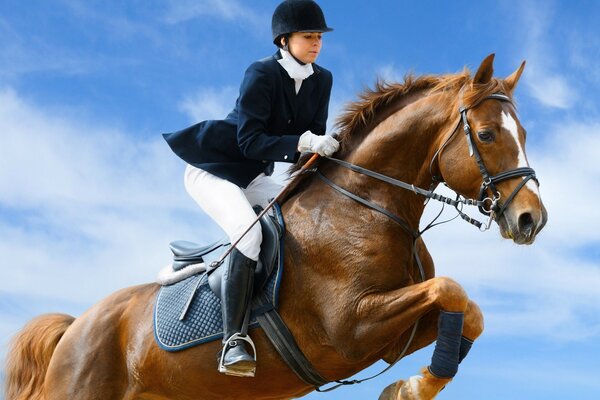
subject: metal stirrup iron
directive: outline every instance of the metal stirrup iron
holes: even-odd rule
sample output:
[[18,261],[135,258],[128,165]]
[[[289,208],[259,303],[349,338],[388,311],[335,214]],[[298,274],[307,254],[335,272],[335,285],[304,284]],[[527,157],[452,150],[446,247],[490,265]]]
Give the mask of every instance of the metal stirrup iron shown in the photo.
[[218,368],[219,372],[227,375],[241,377],[254,377],[256,369],[256,364],[254,368],[246,372],[241,372],[231,369],[224,365],[224,359],[227,347],[233,347],[237,345],[236,341],[243,341],[247,343],[252,347],[253,356],[256,363],[257,357],[257,353],[255,345],[249,335],[243,335],[240,333],[235,333],[228,339],[223,347],[221,354]]

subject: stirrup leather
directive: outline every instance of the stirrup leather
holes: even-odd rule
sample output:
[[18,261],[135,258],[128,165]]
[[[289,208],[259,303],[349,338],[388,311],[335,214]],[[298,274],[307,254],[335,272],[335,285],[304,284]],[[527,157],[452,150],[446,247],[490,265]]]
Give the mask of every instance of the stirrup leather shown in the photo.
[[[240,333],[235,333],[228,339],[224,345],[222,350],[218,368],[219,372],[228,375],[232,376],[245,377],[254,377],[256,369],[256,354],[257,354],[255,346],[252,340],[249,335],[243,335]],[[246,372],[241,372],[234,369],[229,369],[229,367],[224,365],[224,361],[226,350],[229,346],[231,342],[237,340],[243,341],[249,344],[252,348],[253,355],[255,364],[254,368]]]

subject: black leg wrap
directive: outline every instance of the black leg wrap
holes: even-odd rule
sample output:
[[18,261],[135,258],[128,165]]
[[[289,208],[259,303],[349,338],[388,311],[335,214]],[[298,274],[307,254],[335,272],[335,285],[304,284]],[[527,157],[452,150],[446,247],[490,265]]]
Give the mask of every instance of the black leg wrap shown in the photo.
[[433,375],[439,378],[451,378],[455,376],[458,369],[463,323],[464,317],[464,313],[441,311],[438,322],[438,336],[431,363],[429,370]]
[[459,363],[461,363],[467,355],[472,347],[473,341],[470,340],[463,336],[462,335],[459,353]]

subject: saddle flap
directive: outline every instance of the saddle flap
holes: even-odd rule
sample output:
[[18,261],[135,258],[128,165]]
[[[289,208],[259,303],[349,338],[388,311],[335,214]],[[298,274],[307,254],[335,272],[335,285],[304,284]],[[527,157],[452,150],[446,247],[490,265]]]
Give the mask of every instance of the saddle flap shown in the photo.
[[259,257],[259,262],[256,269],[254,286],[255,294],[259,290],[261,290],[264,284],[268,279],[272,272],[276,262],[279,250],[281,237],[282,233],[279,224],[271,217],[265,214],[260,221],[262,230],[263,240],[261,244],[261,249]]

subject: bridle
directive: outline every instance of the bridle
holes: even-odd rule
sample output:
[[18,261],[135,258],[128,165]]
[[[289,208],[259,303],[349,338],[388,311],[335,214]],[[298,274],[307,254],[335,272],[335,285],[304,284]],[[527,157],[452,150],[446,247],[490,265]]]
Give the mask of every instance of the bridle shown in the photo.
[[[514,106],[510,98],[502,93],[495,93],[483,98],[474,104],[469,108],[462,106],[459,109],[463,126],[463,130],[466,136],[470,156],[474,157],[483,178],[479,194],[478,200],[482,201],[490,199],[490,207],[486,210],[484,206],[479,206],[479,211],[484,214],[494,214],[497,221],[514,199],[517,194],[525,185],[529,180],[533,179],[539,185],[535,172],[531,167],[520,167],[504,171],[491,177],[484,163],[473,137],[472,131],[467,116],[467,111],[474,108],[486,100],[496,100],[506,102]],[[509,196],[505,202],[500,206],[499,202],[501,197],[500,192],[496,189],[496,184],[516,177],[522,177],[524,178],[517,186]],[[488,188],[492,195],[492,198],[486,197]]]
[[[462,124],[469,149],[470,156],[474,157],[482,177],[482,183],[480,187],[478,199],[470,199],[457,194],[455,200],[436,193],[431,189],[424,189],[356,165],[343,160],[331,157],[324,157],[327,159],[350,170],[363,174],[395,186],[412,191],[429,199],[433,199],[454,206],[462,219],[484,231],[490,228],[492,220],[498,220],[512,202],[517,194],[529,180],[533,179],[539,184],[533,169],[529,167],[520,167],[504,171],[492,176],[486,167],[474,140],[472,132],[467,116],[467,111],[476,107],[486,100],[497,100],[513,104],[509,97],[501,93],[494,93],[481,99],[469,107],[459,106],[460,117],[456,127],[434,154],[429,167],[432,175],[432,188],[439,183],[444,183],[443,178],[437,177],[432,171],[433,162],[438,158],[443,150],[450,142]],[[383,214],[395,221],[416,239],[425,231],[413,231],[405,221],[379,206],[340,187],[327,178],[315,168],[318,177],[334,189],[350,198]],[[496,186],[498,183],[518,177],[524,178],[508,197],[506,201],[500,204],[501,195]],[[480,212],[489,217],[487,222],[483,223],[469,216],[461,210],[463,205],[477,206]],[[488,189],[492,197],[487,197]]]

